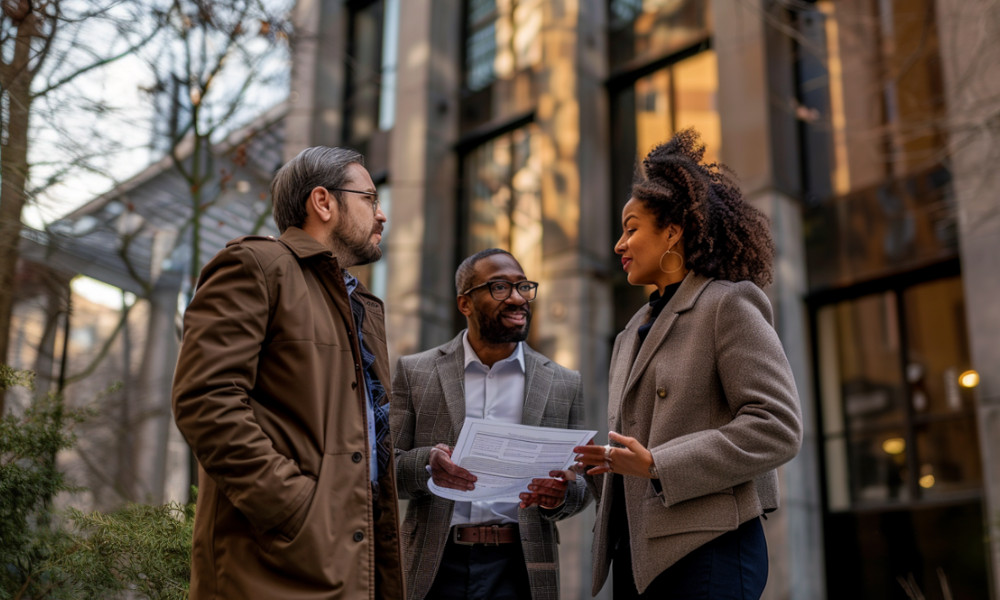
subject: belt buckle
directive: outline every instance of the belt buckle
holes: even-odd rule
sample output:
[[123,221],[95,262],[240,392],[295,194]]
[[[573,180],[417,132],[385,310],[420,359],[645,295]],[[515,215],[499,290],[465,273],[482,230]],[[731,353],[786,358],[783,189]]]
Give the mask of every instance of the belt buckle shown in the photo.
[[499,534],[500,526],[497,524],[493,524],[490,526],[493,536],[493,546],[500,546]]
[[476,542],[467,541],[459,539],[460,537],[460,530],[466,527],[458,526],[453,526],[451,532],[452,541],[456,544],[470,546],[474,545]]

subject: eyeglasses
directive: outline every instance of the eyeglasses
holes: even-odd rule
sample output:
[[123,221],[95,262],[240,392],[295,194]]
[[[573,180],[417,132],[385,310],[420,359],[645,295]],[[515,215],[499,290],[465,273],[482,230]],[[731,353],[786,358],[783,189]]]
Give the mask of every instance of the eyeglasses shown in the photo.
[[466,295],[475,290],[483,287],[487,287],[493,299],[499,301],[503,301],[507,300],[515,289],[524,300],[530,302],[535,298],[538,286],[538,282],[528,281],[511,282],[503,280],[492,280],[472,287],[464,291],[459,295]]
[[340,188],[324,188],[330,191],[339,191],[357,194],[363,196],[366,201],[370,203],[374,214],[377,214],[380,207],[380,203],[377,192],[362,191]]

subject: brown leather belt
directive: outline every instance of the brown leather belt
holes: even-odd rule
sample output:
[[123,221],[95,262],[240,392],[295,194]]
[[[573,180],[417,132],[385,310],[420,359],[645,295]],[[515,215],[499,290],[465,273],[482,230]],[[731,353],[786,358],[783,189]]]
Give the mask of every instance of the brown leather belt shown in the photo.
[[507,544],[519,542],[518,525],[511,523],[501,525],[459,526],[452,527],[452,541],[457,544],[465,545],[484,544],[494,545]]

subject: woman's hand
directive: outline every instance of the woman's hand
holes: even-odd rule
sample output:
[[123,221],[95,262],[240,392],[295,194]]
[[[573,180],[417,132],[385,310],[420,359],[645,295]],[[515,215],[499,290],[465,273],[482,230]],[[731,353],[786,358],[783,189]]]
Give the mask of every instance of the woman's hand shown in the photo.
[[591,467],[585,474],[595,475],[609,472],[613,473],[648,478],[652,478],[649,468],[653,463],[651,452],[634,438],[626,436],[613,432],[609,432],[609,440],[622,447],[602,446],[590,444],[573,448],[577,454],[576,461],[585,467]]

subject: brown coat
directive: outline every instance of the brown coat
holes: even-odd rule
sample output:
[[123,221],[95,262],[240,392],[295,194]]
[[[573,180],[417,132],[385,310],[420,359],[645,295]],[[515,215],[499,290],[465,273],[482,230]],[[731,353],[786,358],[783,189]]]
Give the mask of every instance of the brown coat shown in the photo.
[[[184,336],[174,381],[173,404],[177,424],[201,464],[194,537],[191,600],[253,598],[375,600],[404,598],[394,468],[381,476],[379,510],[373,512],[364,388],[359,345],[342,273],[332,253],[302,230],[292,227],[280,238],[248,237],[232,241],[203,269],[196,293],[184,316]],[[390,384],[382,302],[359,286],[357,290],[366,306],[363,339],[376,356],[375,371],[388,390]]]
[[[656,576],[692,550],[779,505],[776,468],[796,456],[802,437],[801,417],[793,375],[772,323],[772,310],[765,294],[752,283],[715,280],[690,273],[655,321],[641,347],[637,331],[646,318],[648,307],[639,310],[616,340],[611,362],[608,405],[609,429],[637,439],[651,451],[663,490],[658,494],[649,478],[625,477],[625,496],[635,583],[641,593]],[[608,528],[611,508],[611,477],[591,478],[600,494],[594,538],[593,594],[602,587],[609,571]]]

